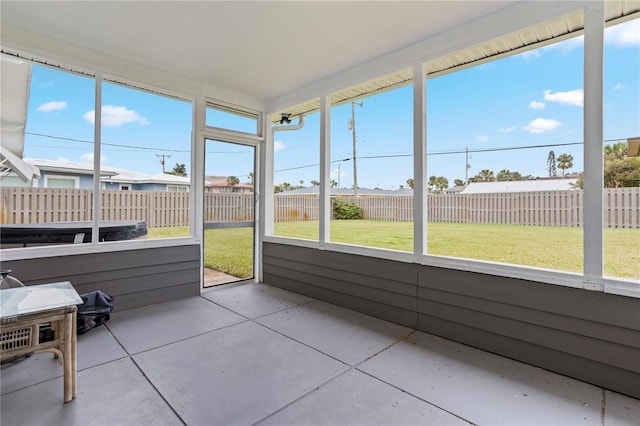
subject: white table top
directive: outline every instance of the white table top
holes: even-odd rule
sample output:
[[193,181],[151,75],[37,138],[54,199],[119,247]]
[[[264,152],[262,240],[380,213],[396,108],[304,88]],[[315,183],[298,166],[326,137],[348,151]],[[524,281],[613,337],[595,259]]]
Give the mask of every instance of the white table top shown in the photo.
[[31,313],[44,311],[81,304],[84,302],[69,282],[52,283],[0,290],[0,318],[4,318]]

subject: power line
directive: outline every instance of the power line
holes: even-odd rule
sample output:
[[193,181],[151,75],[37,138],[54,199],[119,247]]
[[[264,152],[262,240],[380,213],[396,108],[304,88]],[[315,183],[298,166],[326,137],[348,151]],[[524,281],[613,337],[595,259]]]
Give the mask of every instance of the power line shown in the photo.
[[[543,144],[539,145],[532,145],[516,147],[486,148],[469,149],[468,153],[489,152],[515,150],[530,149],[556,147],[563,146],[582,145],[584,142],[571,142],[569,143]],[[383,155],[374,155],[357,157],[360,159],[376,159],[393,158],[412,157],[414,154],[387,154]],[[426,156],[441,155],[465,154],[468,150],[463,150],[437,151],[427,153]],[[319,162],[314,164],[312,164],[276,170],[273,172],[281,172],[301,169],[315,167],[319,166]],[[628,140],[625,138],[623,139],[609,139],[602,141],[606,143],[616,142]],[[331,161],[331,163],[351,161],[353,158],[346,158],[344,159]]]
[[[25,132],[25,134],[36,136],[49,138],[53,139],[70,141],[75,142],[83,143],[94,144],[94,141],[78,139],[58,136],[49,135],[37,133],[29,132]],[[133,149],[144,150],[152,150],[156,151],[159,149],[156,147],[147,147],[131,145],[123,144],[117,144],[111,143],[101,142],[101,145],[108,146]],[[167,149],[163,148],[162,151],[176,152],[189,153],[191,150]]]

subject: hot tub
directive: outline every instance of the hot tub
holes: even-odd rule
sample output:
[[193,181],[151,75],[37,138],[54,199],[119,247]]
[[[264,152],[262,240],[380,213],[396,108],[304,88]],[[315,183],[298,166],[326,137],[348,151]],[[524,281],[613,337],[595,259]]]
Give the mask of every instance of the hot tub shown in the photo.
[[[55,244],[77,244],[91,242],[93,222],[87,221],[75,221],[73,222],[56,222],[37,224],[6,224],[0,225],[0,241],[2,248],[37,246]],[[147,234],[147,229],[144,221],[99,221],[99,241],[116,241],[146,238]]]

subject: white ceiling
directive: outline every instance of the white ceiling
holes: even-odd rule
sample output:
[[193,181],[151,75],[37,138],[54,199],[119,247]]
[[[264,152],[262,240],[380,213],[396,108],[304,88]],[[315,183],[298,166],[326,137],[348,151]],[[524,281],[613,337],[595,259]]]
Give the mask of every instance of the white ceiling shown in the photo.
[[159,2],[137,1],[88,1],[80,2],[50,1],[40,2],[3,0],[0,4],[2,22],[66,42],[234,92],[262,101],[274,98],[318,80],[509,6],[515,1],[288,1],[284,2],[262,1],[163,1]]

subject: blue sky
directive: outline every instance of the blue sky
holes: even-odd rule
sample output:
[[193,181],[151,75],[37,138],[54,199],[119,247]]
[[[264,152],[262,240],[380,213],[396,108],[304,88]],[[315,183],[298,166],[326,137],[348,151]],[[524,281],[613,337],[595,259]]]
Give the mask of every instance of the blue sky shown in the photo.
[[[581,145],[547,146],[582,142],[583,86],[583,43],[580,37],[532,51],[429,80],[427,86],[428,175],[445,176],[452,187],[453,180],[465,178],[465,154],[455,152],[487,150],[470,154],[469,178],[483,169],[517,171],[524,175],[547,176],[546,160],[549,150],[574,156],[573,172],[582,171]],[[159,155],[164,155],[168,171],[177,163],[190,164],[191,104],[105,82],[103,89],[102,164],[147,173],[162,172]],[[92,162],[94,86],[91,79],[35,65],[33,69],[24,157]],[[360,187],[396,189],[412,176],[412,113],[411,86],[363,99],[363,106],[355,106],[357,138],[358,182]],[[640,136],[640,19],[607,29],[605,40],[605,140]],[[308,185],[319,178],[319,117],[318,113],[307,116],[307,123],[301,131],[276,133],[275,182]],[[348,189],[353,183],[352,134],[347,125],[351,117],[351,104],[331,108],[332,178]],[[239,175],[244,182],[248,173],[245,154],[235,154],[244,150],[227,145],[218,147],[206,155],[220,157],[215,170],[206,170],[207,174]]]

